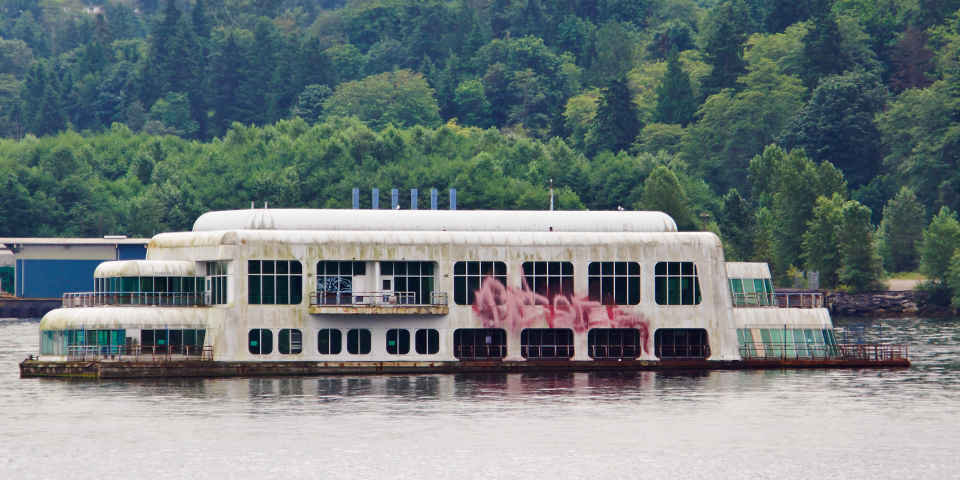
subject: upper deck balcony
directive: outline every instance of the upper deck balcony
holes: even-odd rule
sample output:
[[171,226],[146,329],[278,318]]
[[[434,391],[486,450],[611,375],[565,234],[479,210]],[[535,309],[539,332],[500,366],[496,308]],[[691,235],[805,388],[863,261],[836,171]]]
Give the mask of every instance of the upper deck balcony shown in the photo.
[[449,313],[448,296],[446,292],[431,292],[429,298],[416,292],[338,292],[323,291],[312,293],[309,310],[313,314],[419,314],[444,315]]
[[743,307],[766,308],[770,307],[779,308],[822,308],[826,306],[823,293],[732,293],[732,302],[734,307]]

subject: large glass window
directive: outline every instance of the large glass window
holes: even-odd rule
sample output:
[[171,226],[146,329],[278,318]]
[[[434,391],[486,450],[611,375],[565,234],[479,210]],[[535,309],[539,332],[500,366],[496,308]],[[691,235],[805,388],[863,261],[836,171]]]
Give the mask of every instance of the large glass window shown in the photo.
[[709,348],[707,340],[707,333],[705,329],[657,329],[654,336],[655,353],[658,358],[665,359],[701,359],[709,356]]
[[590,300],[597,301],[604,305],[637,305],[640,301],[640,265],[636,262],[591,262],[588,267],[588,288]]
[[251,329],[248,334],[248,350],[250,354],[265,355],[272,353],[273,345],[273,335],[271,330],[267,329]]
[[[737,329],[738,340],[741,355],[745,357],[767,356],[784,357],[792,358],[797,357],[820,357],[828,355],[838,355],[838,350],[834,347],[837,343],[832,329],[757,328],[753,329]],[[759,336],[760,342],[755,341]]]
[[456,329],[454,333],[454,356],[459,359],[499,360],[505,357],[507,352],[506,341],[506,331],[502,329]]
[[[123,291],[136,292],[165,293],[197,293],[203,291],[203,279],[194,277],[103,277],[94,279],[95,292],[119,292]],[[121,290],[124,283],[129,290]]]
[[205,339],[205,330],[201,329],[145,329],[140,332],[140,340],[141,346],[145,349],[149,348],[155,351],[164,351],[168,348],[172,354],[191,354],[196,355],[201,354]]
[[555,296],[562,295],[568,297],[572,296],[574,292],[574,270],[572,262],[523,262],[522,267],[525,282],[528,288],[540,295],[547,297],[553,305]]
[[410,348],[410,334],[409,330],[403,329],[391,329],[387,331],[386,342],[386,350],[388,354],[403,355],[409,354]]
[[223,261],[206,262],[207,289],[210,293],[210,304],[227,304],[228,293],[227,272],[227,262]]
[[774,291],[771,279],[730,278],[730,282],[731,292],[734,306],[761,305],[774,305],[774,300],[773,295]]
[[278,338],[278,351],[282,354],[300,354],[302,351],[302,332],[298,329],[281,329]]
[[699,305],[702,299],[697,274],[697,269],[693,262],[658,262],[655,266],[655,300],[658,305]]
[[626,328],[622,329],[608,328],[598,328],[589,330],[588,337],[588,353],[591,358],[598,359],[637,359],[641,353],[641,338],[639,329]]
[[342,332],[337,329],[321,329],[318,333],[318,353],[326,355],[337,355],[341,353],[342,349]]
[[416,331],[415,338],[415,350],[417,354],[437,354],[439,351],[439,332],[435,329],[420,329]]
[[302,270],[302,265],[300,261],[248,260],[248,303],[253,305],[260,304],[298,304],[302,302],[303,281]]
[[365,355],[371,353],[371,332],[367,329],[350,329],[347,333],[347,350],[349,354],[358,355],[356,354]]
[[524,329],[521,333],[521,356],[530,359],[568,359],[574,356],[573,331],[569,329]]
[[[454,263],[454,302],[459,305],[476,305],[476,292],[482,288],[485,280],[493,279],[506,286],[507,270],[505,262],[493,262],[463,261]],[[498,297],[494,300],[499,304],[506,300]]]
[[318,303],[322,305],[337,305],[354,303],[355,277],[366,275],[366,263],[361,261],[320,261],[317,265],[317,281]]
[[434,290],[434,263],[417,261],[389,261],[380,263],[380,272],[383,292],[393,292],[399,304],[430,304]]

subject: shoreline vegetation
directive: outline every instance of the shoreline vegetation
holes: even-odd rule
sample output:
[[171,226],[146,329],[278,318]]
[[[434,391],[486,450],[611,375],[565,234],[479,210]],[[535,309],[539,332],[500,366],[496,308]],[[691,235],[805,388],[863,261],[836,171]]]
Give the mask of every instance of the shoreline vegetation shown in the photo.
[[268,204],[278,208],[349,208],[352,188],[361,188],[361,208],[370,208],[369,189],[457,189],[461,209],[547,209],[552,179],[558,209],[661,210],[671,215],[682,230],[708,229],[721,237],[729,260],[768,262],[778,283],[786,286],[798,271],[819,271],[821,286],[853,292],[881,291],[890,273],[919,271],[926,279],[918,289],[936,304],[960,306],[960,154],[955,140],[960,129],[960,2],[906,2],[710,0],[480,0],[476,2],[427,0],[279,0],[240,3],[221,0],[112,0],[96,7],[74,0],[0,0],[0,236],[142,236],[185,230],[204,212]]

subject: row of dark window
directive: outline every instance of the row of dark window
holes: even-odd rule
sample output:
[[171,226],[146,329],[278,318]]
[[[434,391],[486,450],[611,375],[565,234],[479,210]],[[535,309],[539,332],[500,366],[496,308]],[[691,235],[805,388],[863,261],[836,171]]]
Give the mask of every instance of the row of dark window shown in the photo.
[[[299,304],[302,300],[302,267],[299,261],[270,261],[250,260],[248,267],[248,304]],[[640,303],[640,267],[638,262],[591,262],[588,267],[588,298],[605,305],[636,305]],[[693,262],[658,262],[655,267],[655,301],[661,305],[697,305],[702,299],[696,268]],[[413,302],[420,304],[428,302],[434,289],[434,262],[408,261],[380,262],[381,292],[406,292],[414,294]],[[353,304],[354,285],[354,277],[366,275],[366,263],[359,261],[320,261],[317,265],[317,290],[319,304]],[[569,299],[574,293],[574,268],[572,262],[523,262],[522,267],[525,288],[545,298],[552,305],[558,295]],[[485,288],[485,282],[496,281],[502,287],[507,281],[507,268],[505,262],[464,261],[454,263],[454,303],[460,305],[477,305],[477,293]],[[492,288],[489,301],[502,306],[507,300],[501,289]]]
[[[366,355],[372,352],[371,333],[369,329],[348,329],[346,343],[347,353],[355,355]],[[343,352],[343,335],[340,329],[320,329],[318,333],[318,353],[326,355],[337,355]],[[273,353],[273,332],[268,329],[251,329],[248,334],[248,352],[257,355],[265,355]],[[386,350],[388,354],[405,355],[410,353],[411,341],[410,331],[406,329],[390,329],[387,333]],[[439,353],[439,332],[435,329],[420,329],[415,332],[414,339],[415,352],[422,355]],[[285,355],[302,353],[302,332],[298,329],[280,329],[278,336],[278,352]]]
[[[463,360],[502,360],[507,355],[507,334],[504,329],[490,328],[486,329],[456,329],[453,334],[454,357]],[[570,329],[533,329],[521,330],[521,357],[528,359],[565,360],[574,357],[574,332]],[[636,359],[642,354],[640,330],[630,328],[610,328],[606,329],[591,329],[588,333],[588,355],[595,359]],[[654,336],[655,355],[662,359],[704,359],[710,355],[706,329],[657,329]],[[412,338],[409,329],[391,329],[387,331],[385,349],[388,355],[409,355],[412,343],[416,354],[437,354],[439,350],[439,332],[435,329],[417,329]],[[320,329],[318,333],[318,354],[337,355],[343,352],[344,344],[342,331],[338,329]],[[347,354],[364,355],[372,352],[371,333],[369,329],[348,329],[346,337]],[[248,350],[251,354],[264,355],[273,353],[273,332],[268,329],[251,329],[248,335]],[[279,354],[290,355],[302,353],[302,332],[298,329],[280,329],[277,342]]]

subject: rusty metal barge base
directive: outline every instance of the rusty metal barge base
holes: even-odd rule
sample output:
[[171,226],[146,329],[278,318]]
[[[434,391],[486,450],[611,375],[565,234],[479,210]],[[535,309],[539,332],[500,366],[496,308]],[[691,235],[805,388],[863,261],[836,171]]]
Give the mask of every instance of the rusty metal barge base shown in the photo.
[[423,362],[237,362],[203,361],[129,362],[107,361],[47,362],[26,360],[20,364],[21,378],[40,377],[74,377],[102,379],[184,377],[231,377],[410,374],[441,373],[493,373],[624,371],[659,371],[666,372],[718,370],[889,368],[906,368],[911,365],[908,359],[862,360],[753,360],[736,361],[491,361]]

